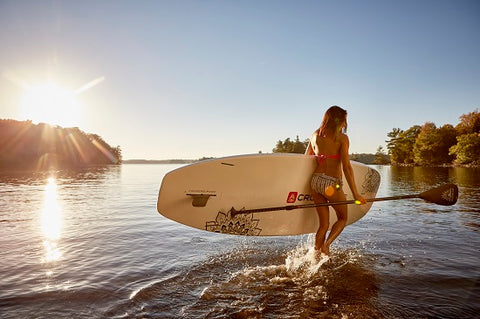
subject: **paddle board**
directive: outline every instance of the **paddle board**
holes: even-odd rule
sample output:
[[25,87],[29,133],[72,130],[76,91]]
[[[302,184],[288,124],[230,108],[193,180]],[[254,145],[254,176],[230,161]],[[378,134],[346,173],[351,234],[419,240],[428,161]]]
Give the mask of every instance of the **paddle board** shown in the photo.
[[[315,208],[309,208],[240,214],[236,211],[264,208],[274,206],[313,204],[313,199],[311,193],[310,180],[317,164],[314,156],[295,154],[256,154],[227,157],[203,161],[176,169],[166,174],[161,183],[157,204],[157,209],[160,214],[170,219],[191,227],[213,232],[239,235],[270,236],[296,235],[316,232],[318,227],[318,219]],[[358,191],[366,198],[375,197],[380,181],[380,174],[374,169],[358,162],[351,161]],[[347,225],[356,222],[366,214],[373,203],[362,205],[349,205]],[[354,199],[346,181],[343,189],[348,199]],[[330,206],[330,228],[337,218],[334,210]]]

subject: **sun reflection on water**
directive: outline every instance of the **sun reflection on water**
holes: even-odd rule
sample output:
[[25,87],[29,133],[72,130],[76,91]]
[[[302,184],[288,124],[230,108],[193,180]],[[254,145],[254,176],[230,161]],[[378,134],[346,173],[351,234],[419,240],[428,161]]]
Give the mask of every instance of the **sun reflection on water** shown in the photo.
[[58,260],[61,256],[61,252],[58,247],[57,242],[59,240],[61,231],[61,211],[57,196],[57,187],[55,178],[51,177],[47,181],[45,189],[45,195],[41,218],[41,226],[43,234],[45,238],[44,243],[45,253],[44,262],[50,262]]

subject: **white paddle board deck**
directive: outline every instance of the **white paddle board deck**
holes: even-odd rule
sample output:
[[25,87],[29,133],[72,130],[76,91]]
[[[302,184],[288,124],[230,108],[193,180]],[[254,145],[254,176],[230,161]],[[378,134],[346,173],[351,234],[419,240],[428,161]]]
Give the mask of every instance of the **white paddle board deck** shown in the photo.
[[[240,214],[236,214],[235,211],[292,205],[312,204],[313,200],[311,195],[310,180],[317,164],[314,156],[294,154],[257,154],[228,157],[208,160],[182,167],[167,173],[164,177],[160,188],[157,205],[158,212],[167,218],[192,227],[213,232],[241,235],[266,236],[295,235],[317,232],[318,220],[315,208],[308,208]],[[363,164],[351,161],[358,191],[366,198],[375,197],[380,181],[380,176],[377,171]],[[349,205],[347,224],[352,224],[364,216],[373,203],[362,205]],[[354,199],[347,183],[344,183],[343,190],[349,199]],[[330,206],[330,228],[337,218],[334,210]]]

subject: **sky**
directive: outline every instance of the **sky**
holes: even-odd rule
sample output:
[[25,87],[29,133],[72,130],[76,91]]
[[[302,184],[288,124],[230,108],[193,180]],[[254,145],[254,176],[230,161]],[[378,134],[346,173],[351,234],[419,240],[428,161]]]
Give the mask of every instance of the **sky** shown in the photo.
[[298,136],[303,141],[319,127],[325,111],[330,105],[339,105],[348,111],[350,153],[375,153],[379,146],[385,147],[388,132],[395,128],[405,129],[428,122],[457,125],[460,116],[480,108],[480,2],[464,0],[366,1],[230,1],[226,0],[170,1],[18,1],[0,0],[0,118],[46,122],[62,126],[76,126],[86,132],[100,135],[112,146],[120,145],[124,159],[194,159],[273,151],[277,141]]

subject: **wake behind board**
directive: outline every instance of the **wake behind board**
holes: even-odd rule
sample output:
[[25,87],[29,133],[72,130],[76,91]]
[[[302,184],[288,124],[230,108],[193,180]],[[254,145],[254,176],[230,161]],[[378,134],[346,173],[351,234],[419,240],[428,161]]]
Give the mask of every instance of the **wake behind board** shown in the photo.
[[[254,213],[236,214],[235,211],[263,208],[272,206],[313,204],[310,185],[310,178],[317,165],[314,156],[291,154],[257,154],[228,157],[208,160],[182,167],[167,173],[164,177],[160,188],[157,205],[158,212],[167,218],[192,227],[213,232],[241,235],[270,236],[296,235],[316,232],[318,227],[318,219],[315,208],[307,208]],[[380,181],[380,176],[377,171],[363,164],[351,161],[358,191],[366,198],[375,197]],[[352,224],[364,216],[373,203],[362,205],[349,205],[347,224]],[[334,210],[330,206],[330,228],[337,218]],[[346,182],[343,189],[349,199],[353,199],[352,193]]]

